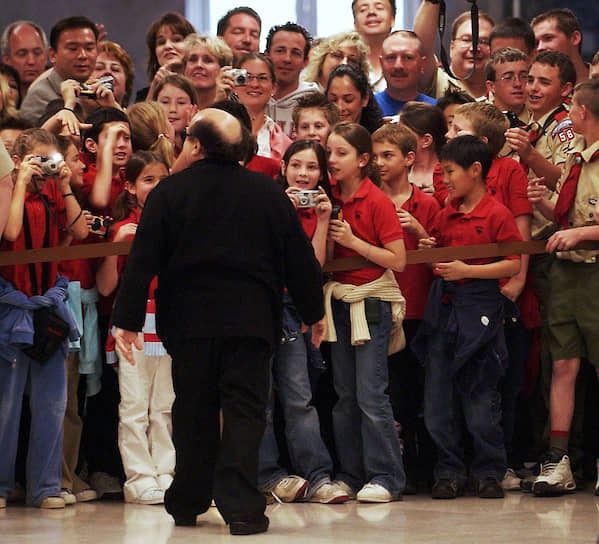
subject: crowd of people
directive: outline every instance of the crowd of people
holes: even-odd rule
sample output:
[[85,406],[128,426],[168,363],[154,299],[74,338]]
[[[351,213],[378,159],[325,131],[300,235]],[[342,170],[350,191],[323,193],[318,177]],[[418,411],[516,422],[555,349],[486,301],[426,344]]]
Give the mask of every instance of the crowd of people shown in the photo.
[[[498,22],[481,12],[476,33],[470,11],[452,21],[448,71],[435,56],[439,1],[423,0],[410,30],[395,30],[395,0],[352,0],[355,29],[319,39],[293,21],[271,27],[260,52],[261,18],[250,6],[233,8],[220,19],[216,35],[198,33],[180,13],[167,12],[147,29],[147,86],[134,93],[134,64],[115,36],[84,15],[60,19],[47,36],[35,21],[16,21],[3,30],[0,74],[0,252],[134,240],[135,264],[124,255],[0,266],[0,509],[15,501],[47,509],[108,497],[147,505],[164,503],[178,525],[188,525],[215,500],[233,534],[265,531],[264,496],[283,502],[391,502],[408,493],[428,492],[436,499],[454,499],[466,492],[497,499],[514,489],[545,496],[574,492],[596,477],[599,455],[595,403],[599,355],[593,309],[598,249],[581,243],[599,239],[599,51],[589,65],[581,58],[582,28],[569,8],[539,13],[530,23],[512,16]],[[216,398],[202,416],[195,399],[213,395],[204,384],[214,349],[256,361],[255,375],[234,369],[255,388],[255,395]],[[545,253],[488,257],[473,250],[461,259],[406,265],[406,250],[545,239]],[[205,337],[234,337],[240,320],[244,336],[263,339],[261,344],[207,344]],[[240,517],[230,493],[233,483],[252,508],[250,519]],[[144,315],[125,312],[125,300],[133,292],[146,300]],[[260,247],[280,247],[274,276]],[[219,435],[240,450],[215,459]],[[309,285],[316,265],[323,292],[313,299]],[[346,257],[362,257],[358,265],[326,266]],[[215,479],[191,466],[194,462],[215,468]],[[176,301],[181,281],[194,295]],[[189,315],[190,303],[205,320],[200,326]],[[260,198],[276,207],[258,216]],[[188,371],[196,355],[204,370]],[[232,180],[257,190],[239,192]],[[316,260],[304,258],[307,240]],[[252,283],[238,271],[250,267]],[[207,185],[194,193],[188,184]]]

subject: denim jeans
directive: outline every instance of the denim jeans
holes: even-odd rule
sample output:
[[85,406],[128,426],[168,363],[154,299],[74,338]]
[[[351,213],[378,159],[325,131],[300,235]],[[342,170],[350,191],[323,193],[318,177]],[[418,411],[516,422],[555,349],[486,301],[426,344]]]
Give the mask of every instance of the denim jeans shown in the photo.
[[[312,392],[309,369],[314,356],[314,347],[311,343],[310,335],[301,333],[301,321],[290,302],[286,301],[283,318],[284,336],[274,359],[272,372],[275,391],[281,404],[284,416],[287,446],[293,471],[309,481],[311,491],[316,490],[320,483],[330,479],[333,467],[330,455],[321,437],[319,417],[316,409],[312,404]],[[267,411],[267,427],[260,448],[260,462],[259,485],[262,489],[272,489],[286,474],[278,464],[279,452],[273,427],[271,402]]]
[[434,473],[436,479],[449,478],[464,482],[468,476],[462,442],[462,414],[473,440],[473,458],[471,466],[472,476],[479,480],[489,477],[502,481],[506,470],[506,460],[501,423],[501,402],[497,388],[489,385],[479,385],[470,393],[464,393],[454,385],[447,354],[436,352],[433,348],[427,361],[425,373],[425,423],[438,451],[438,458]]
[[340,468],[337,478],[342,480],[356,491],[366,483],[383,485],[393,496],[398,496],[406,485],[398,434],[395,428],[391,404],[387,393],[388,383],[387,357],[391,325],[391,303],[381,301],[381,320],[377,323],[368,323],[371,339],[362,345],[351,346],[351,328],[349,304],[333,299],[333,313],[338,341],[331,345],[334,386],[339,399],[333,410],[333,427]]
[[63,423],[66,407],[66,377],[65,362],[67,353],[66,342],[46,363],[41,364],[31,359],[20,351],[5,345],[0,345],[0,497],[6,497],[14,487],[15,475],[15,462],[17,447],[23,394],[28,384],[30,385],[31,428],[26,468],[27,478],[27,503],[38,507],[45,497],[59,495],[61,486]]

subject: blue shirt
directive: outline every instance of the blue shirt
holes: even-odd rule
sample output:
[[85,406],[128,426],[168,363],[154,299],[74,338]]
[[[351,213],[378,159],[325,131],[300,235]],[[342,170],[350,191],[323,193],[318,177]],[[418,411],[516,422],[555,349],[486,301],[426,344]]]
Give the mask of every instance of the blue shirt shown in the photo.
[[[382,112],[383,116],[392,116],[398,114],[403,108],[407,101],[398,101],[394,99],[388,94],[387,89],[375,94],[375,98]],[[424,94],[420,93],[413,99],[413,101],[429,103],[429,104],[436,105],[436,99]]]

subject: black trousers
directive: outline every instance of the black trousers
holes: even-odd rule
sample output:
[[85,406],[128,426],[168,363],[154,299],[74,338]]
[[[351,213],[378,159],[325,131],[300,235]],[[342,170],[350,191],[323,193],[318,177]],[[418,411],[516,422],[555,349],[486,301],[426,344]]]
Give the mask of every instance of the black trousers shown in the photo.
[[[247,337],[224,337],[220,338],[192,339],[172,351],[172,369],[175,398],[172,410],[173,440],[176,452],[175,479],[165,495],[165,508],[174,517],[189,517],[206,512],[213,498],[226,524],[236,521],[257,521],[263,519],[266,504],[264,496],[257,490],[258,456],[259,447],[265,427],[265,410],[268,398],[270,346],[265,339]],[[221,409],[223,418],[222,436],[219,432],[219,413]]]

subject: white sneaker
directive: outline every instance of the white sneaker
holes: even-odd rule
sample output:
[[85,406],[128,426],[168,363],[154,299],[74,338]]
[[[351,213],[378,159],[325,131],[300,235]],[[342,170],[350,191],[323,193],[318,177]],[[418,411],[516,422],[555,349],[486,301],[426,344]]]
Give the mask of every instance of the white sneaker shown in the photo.
[[77,493],[75,493],[75,496],[77,500],[77,502],[87,502],[95,500],[98,498],[97,492],[90,488],[89,489],[85,489]]
[[76,497],[70,490],[62,488],[60,492],[60,496],[61,496],[65,503],[65,505],[71,505],[76,503],[77,501]]
[[348,500],[355,500],[356,498],[356,494],[353,490],[348,484],[341,480],[335,480],[331,483],[340,489],[348,496]]
[[65,502],[63,498],[59,496],[48,496],[43,499],[39,506],[40,508],[45,509],[61,509],[65,508]]
[[380,503],[386,503],[395,500],[389,491],[380,484],[369,484],[364,485],[360,491],[358,492],[356,497],[359,502]]
[[302,497],[308,486],[308,482],[305,479],[295,475],[289,475],[280,480],[271,491],[272,494],[277,501],[281,503],[286,502],[293,502]]
[[564,493],[573,493],[576,489],[576,484],[571,471],[569,459],[568,455],[563,455],[561,459],[551,456],[542,461],[540,474],[535,480],[532,487],[532,492],[538,496],[549,496],[560,495]]
[[503,479],[501,483],[503,489],[508,491],[521,490],[521,485],[520,487],[521,480],[512,468],[508,468]]
[[164,501],[164,490],[157,488],[153,487],[145,490],[138,498],[133,501],[138,504],[152,505],[157,504],[162,504]]
[[335,504],[347,502],[349,498],[348,494],[339,486],[330,482],[326,482],[317,489],[312,495],[309,500],[309,502],[325,504]]

